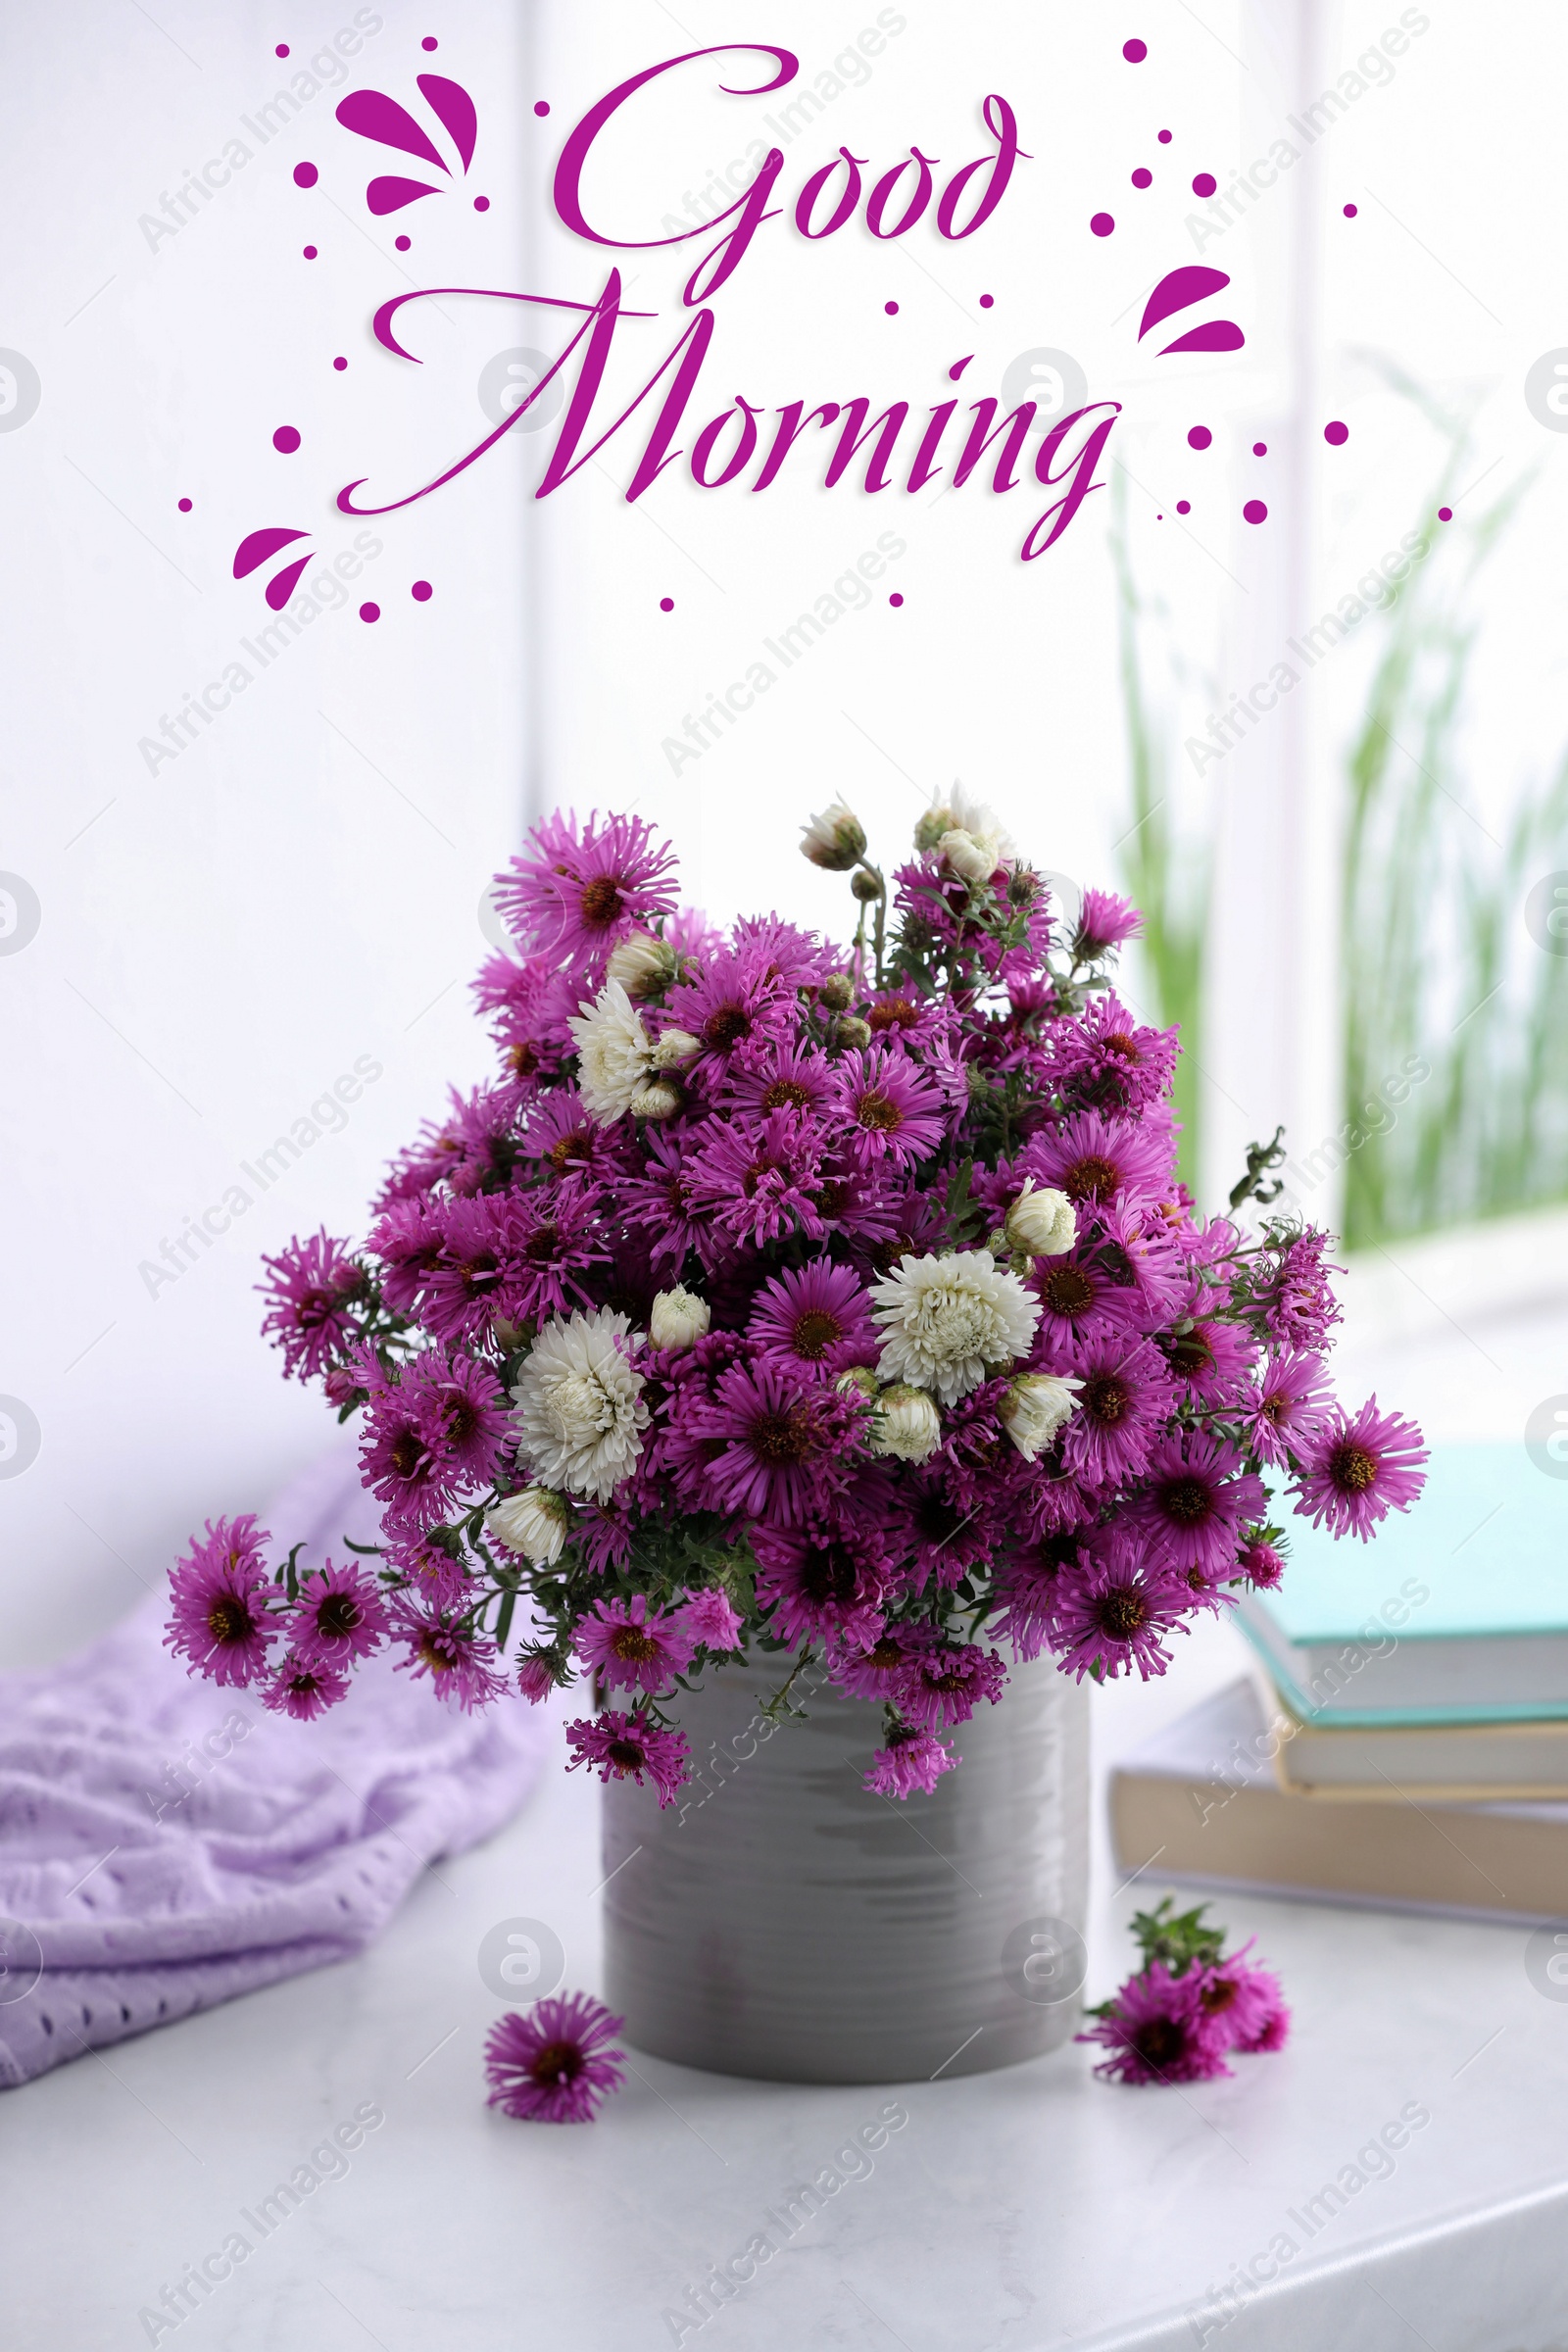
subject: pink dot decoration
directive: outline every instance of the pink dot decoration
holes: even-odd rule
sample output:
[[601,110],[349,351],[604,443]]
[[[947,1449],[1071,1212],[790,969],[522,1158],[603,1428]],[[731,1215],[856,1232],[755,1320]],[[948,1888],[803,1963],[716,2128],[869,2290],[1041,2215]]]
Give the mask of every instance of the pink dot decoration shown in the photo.
[[188,513],[192,511],[192,501],[188,498],[181,498],[177,503],[179,512]]
[[1148,169],[1140,167],[1131,172],[1131,184],[1137,189],[1146,189],[1152,185],[1152,174]]
[[303,189],[308,189],[317,184],[318,177],[318,168],[310,161],[302,161],[295,166],[292,174],[295,184]]
[[1446,506],[1438,509],[1438,520],[1446,522],[1452,520],[1452,510]]
[[289,54],[289,44],[280,42],[275,49],[275,54],[279,59],[286,58]]
[[672,612],[674,608],[673,598],[666,596],[660,599],[660,610],[664,612]]
[[988,293],[979,295],[979,307],[986,309],[993,307],[994,297]]
[[1262,442],[1252,444],[1252,454],[1257,457],[1267,456],[1267,445]]
[[1352,219],[1357,217],[1358,209],[1354,203],[1347,203],[1343,208],[1344,218]]
[[359,607],[359,615],[364,622],[372,623],[378,620],[380,616],[380,608],[375,602],[368,602]]
[[1140,38],[1128,39],[1123,45],[1122,54],[1126,61],[1133,64],[1144,62],[1148,54],[1147,44]]
[[483,213],[490,209],[490,200],[484,196],[478,196],[473,201],[473,208],[476,212]]
[[1102,212],[1093,216],[1090,222],[1092,232],[1098,237],[1106,237],[1113,232],[1115,223],[1112,216]]
[[1210,446],[1212,439],[1211,429],[1203,425],[1197,425],[1189,429],[1187,437],[1189,446],[1198,451],[1205,450]]
[[1260,524],[1267,518],[1268,509],[1261,500],[1250,500],[1245,505],[1243,511],[1244,519],[1250,524]]
[[894,608],[902,608],[904,601],[903,593],[893,592],[889,597],[889,605]]
[[406,252],[411,249],[412,239],[406,235],[399,235],[394,240],[396,249],[401,252]]
[[413,584],[411,592],[414,599],[421,603],[429,601],[433,593],[431,584],[427,581],[421,579],[416,581]]
[[534,103],[533,111],[536,117],[543,118],[548,116],[551,112],[549,102],[541,100]]
[[339,356],[334,358],[332,364],[334,370],[339,371],[346,370],[348,364],[346,357]]
[[1172,132],[1167,128],[1161,128],[1157,134],[1158,143],[1169,144],[1172,139]]
[[318,256],[318,249],[314,245],[307,245],[303,250],[303,257],[308,261],[314,261]]
[[1201,199],[1206,199],[1216,192],[1217,183],[1213,175],[1207,172],[1199,172],[1192,181],[1193,192]]
[[438,39],[434,36],[424,36],[421,41],[421,48],[426,52],[434,52],[438,47]]
[[899,308],[897,301],[889,300],[884,305],[885,314],[891,317],[898,314]]
[[1185,515],[1191,512],[1191,503],[1185,500],[1177,501],[1176,512],[1180,514]]
[[1332,420],[1324,427],[1324,440],[1332,446],[1342,446],[1348,438],[1348,427],[1342,420]]
[[292,454],[300,448],[302,437],[298,429],[290,425],[284,425],[275,429],[271,439],[274,447],[280,454]]

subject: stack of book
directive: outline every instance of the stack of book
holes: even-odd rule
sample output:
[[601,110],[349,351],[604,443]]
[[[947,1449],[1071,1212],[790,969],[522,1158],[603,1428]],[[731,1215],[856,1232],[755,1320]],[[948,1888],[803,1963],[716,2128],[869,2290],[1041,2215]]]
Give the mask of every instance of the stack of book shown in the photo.
[[1435,1448],[1425,1493],[1408,1514],[1391,1514],[1371,1544],[1336,1543],[1297,1521],[1290,1567],[1276,1592],[1246,1595],[1237,1612],[1262,1668],[1217,1693],[1127,1760],[1111,1777],[1112,1838],[1122,1867],[1218,1886],[1515,1920],[1568,1919],[1568,1482],[1543,1472],[1517,1445]]

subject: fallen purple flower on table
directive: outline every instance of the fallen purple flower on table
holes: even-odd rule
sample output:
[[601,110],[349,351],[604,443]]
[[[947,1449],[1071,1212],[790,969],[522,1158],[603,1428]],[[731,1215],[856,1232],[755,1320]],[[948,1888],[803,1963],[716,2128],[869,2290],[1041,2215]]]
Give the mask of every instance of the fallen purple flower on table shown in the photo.
[[571,1993],[540,1999],[526,2016],[509,2011],[492,2028],[485,2044],[486,2075],[491,2086],[488,2102],[515,2119],[559,2123],[591,2121],[603,2099],[624,2083],[623,2051],[609,2045],[625,2024],[592,1995]]

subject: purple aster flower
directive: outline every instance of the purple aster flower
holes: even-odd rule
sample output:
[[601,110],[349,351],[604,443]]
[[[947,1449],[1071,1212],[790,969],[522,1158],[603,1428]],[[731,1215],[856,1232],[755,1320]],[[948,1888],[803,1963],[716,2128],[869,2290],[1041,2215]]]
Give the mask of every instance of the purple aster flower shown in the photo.
[[557,2123],[590,2121],[605,2097],[624,2082],[623,2051],[610,2045],[625,2025],[602,2003],[586,1994],[568,1993],[541,1998],[526,2015],[509,2011],[494,2024],[485,2042],[486,2077],[491,2085],[488,2103],[516,2119]]
[[848,1695],[890,1705],[893,1691],[906,1669],[908,1655],[907,1639],[908,1628],[889,1626],[880,1629],[867,1647],[848,1642],[829,1650],[827,1662],[830,1682]]
[[261,1328],[283,1352],[285,1377],[309,1380],[319,1376],[357,1336],[357,1325],[347,1309],[365,1284],[365,1271],[344,1244],[329,1237],[323,1229],[303,1241],[296,1236],[276,1257],[263,1256],[270,1278],[258,1287],[270,1302]]
[[553,1661],[548,1652],[536,1649],[524,1652],[519,1659],[517,1670],[517,1682],[520,1692],[533,1704],[539,1704],[549,1697],[556,1687],[558,1679]]
[[1280,1552],[1267,1542],[1254,1538],[1245,1544],[1237,1562],[1237,1569],[1253,1590],[1275,1590],[1282,1580],[1286,1563]]
[[708,1259],[713,1241],[713,1210],[696,1200],[694,1188],[695,1162],[692,1151],[706,1129],[689,1130],[683,1125],[676,1131],[657,1126],[645,1130],[642,1139],[643,1172],[622,1178],[616,1192],[624,1215],[632,1226],[652,1230],[651,1256],[656,1264],[662,1261],[678,1271],[691,1249]]
[[636,1592],[629,1600],[600,1599],[576,1625],[572,1642],[579,1659],[598,1671],[608,1686],[624,1685],[652,1692],[669,1685],[688,1666],[695,1643],[693,1633],[674,1616],[651,1609],[644,1595]]
[[882,1601],[893,1580],[884,1544],[877,1535],[853,1529],[812,1527],[794,1533],[760,1527],[752,1539],[759,1565],[756,1589],[759,1606],[772,1611],[769,1630],[792,1643],[823,1636],[859,1647],[873,1642],[882,1630]]
[[1401,1416],[1380,1412],[1374,1396],[1351,1418],[1338,1405],[1327,1415],[1303,1449],[1304,1466],[1297,1511],[1340,1537],[1353,1535],[1365,1542],[1391,1508],[1409,1509],[1425,1485],[1425,1473],[1418,1466],[1429,1458],[1419,1426]]
[[871,1166],[886,1160],[905,1167],[927,1159],[942,1143],[949,1122],[942,1096],[929,1077],[903,1054],[883,1044],[846,1054],[834,1067],[836,1101],[841,1114],[851,1125],[848,1149],[857,1165]]
[[997,1704],[1007,1675],[1000,1654],[973,1643],[956,1644],[927,1635],[909,1649],[906,1669],[896,1686],[895,1702],[904,1718],[923,1729],[949,1728],[969,1719],[981,1697]]
[[797,993],[764,948],[752,944],[739,952],[719,949],[701,971],[689,974],[668,993],[668,1024],[700,1039],[700,1053],[688,1066],[695,1072],[717,1079],[731,1055],[793,1035],[798,1015]]
[[[990,1557],[998,1534],[986,1500],[971,1494],[961,1498],[953,1492],[947,1458],[940,1452],[931,1465],[901,1476],[898,1498],[906,1518],[899,1531],[901,1543],[908,1547],[912,1579],[918,1591],[932,1575],[940,1587],[950,1589]],[[1006,1448],[1016,1462],[1015,1448]]]
[[1255,1405],[1250,1406],[1250,1440],[1254,1453],[1266,1463],[1285,1468],[1317,1432],[1332,1396],[1322,1357],[1315,1352],[1292,1351],[1269,1358],[1258,1385]]
[[398,1671],[411,1671],[416,1680],[428,1675],[438,1695],[467,1713],[502,1696],[509,1688],[505,1676],[495,1670],[499,1660],[493,1642],[406,1604],[393,1624],[393,1633],[407,1644],[407,1654],[398,1661]]
[[1035,1358],[1054,1367],[1064,1347],[1070,1349],[1075,1342],[1105,1338],[1125,1347],[1144,1321],[1145,1305],[1137,1287],[1120,1279],[1105,1261],[1104,1253],[1090,1244],[1082,1244],[1065,1254],[1035,1257],[1025,1284],[1041,1304],[1041,1322],[1036,1336]]
[[787,1037],[766,1039],[760,1046],[734,1055],[715,1093],[715,1100],[725,1107],[760,1117],[777,1110],[824,1113],[833,1100],[832,1073],[826,1055],[816,1049]]
[[1278,1978],[1267,1970],[1248,1964],[1247,1954],[1253,1948],[1251,1938],[1240,1950],[1210,1965],[1198,1968],[1198,2004],[1200,2014],[1232,2047],[1250,2052],[1259,2048],[1259,2036],[1277,2020],[1280,2037],[1262,2046],[1277,2047],[1283,2042],[1289,2020]]
[[268,1610],[269,1581],[264,1547],[271,1541],[270,1533],[258,1529],[255,1514],[206,1523],[206,1540],[193,1539],[191,1548],[171,1573],[172,1606],[164,1644],[188,1661],[188,1669],[228,1688],[248,1685],[266,1669],[268,1643],[274,1629]]
[[1110,1679],[1137,1668],[1142,1681],[1164,1672],[1171,1660],[1163,1640],[1182,1620],[1190,1600],[1184,1584],[1123,1530],[1114,1527],[1100,1537],[1077,1569],[1063,1569],[1050,1641],[1064,1668],[1081,1681],[1086,1673]]
[[1224,2059],[1225,2036],[1201,2011],[1199,1971],[1173,1977],[1163,1962],[1157,1961],[1128,1979],[1117,1992],[1107,2014],[1075,2039],[1102,2045],[1111,2054],[1095,2068],[1097,2075],[1131,2084],[1192,2082],[1231,2075]]
[[437,1350],[433,1360],[417,1359],[396,1381],[383,1377],[368,1396],[361,1457],[362,1482],[383,1501],[391,1525],[409,1533],[420,1531],[439,1521],[458,1494],[488,1474],[473,1465],[496,1459],[508,1426],[498,1384],[486,1365],[476,1359],[449,1358]]
[[310,1721],[346,1697],[350,1687],[349,1674],[318,1656],[303,1656],[291,1649],[268,1678],[262,1693],[265,1706],[300,1721]]
[[663,1731],[652,1725],[639,1710],[629,1714],[608,1709],[593,1719],[577,1719],[565,1727],[568,1743],[574,1751],[567,1771],[586,1765],[597,1768],[603,1781],[631,1777],[641,1786],[646,1772],[657,1789],[662,1809],[674,1803],[677,1788],[689,1779],[689,1744],[684,1733]]
[[819,1240],[826,1230],[815,1200],[824,1180],[825,1133],[819,1125],[792,1110],[769,1113],[758,1126],[710,1122],[685,1170],[691,1202],[699,1215],[706,1211],[729,1238],[759,1248],[799,1232]]
[[730,1653],[741,1646],[745,1621],[735,1609],[722,1588],[713,1587],[689,1593],[674,1613],[687,1633],[695,1642],[715,1653]]
[[1164,1196],[1174,1176],[1174,1134],[1154,1118],[1110,1119],[1091,1110],[1067,1118],[1055,1133],[1034,1135],[1015,1163],[1015,1174],[1033,1177],[1037,1185],[1058,1189],[1077,1204],[1108,1202],[1129,1195],[1137,1200],[1155,1201]]
[[825,945],[817,933],[805,931],[773,913],[763,916],[742,916],[733,923],[731,937],[737,954],[757,953],[794,990],[815,986],[831,970],[842,968],[845,959],[840,952]]
[[960,1759],[932,1732],[900,1722],[887,1733],[885,1744],[877,1750],[861,1784],[868,1792],[903,1801],[914,1793],[932,1794],[942,1773],[954,1769]]
[[1257,1346],[1242,1327],[1216,1317],[1200,1315],[1166,1340],[1164,1349],[1181,1400],[1213,1410],[1234,1408],[1242,1397],[1258,1355]]
[[1269,1337],[1277,1346],[1306,1348],[1320,1348],[1344,1311],[1327,1277],[1344,1269],[1325,1264],[1329,1236],[1320,1230],[1310,1228],[1288,1241],[1280,1250],[1271,1278],[1260,1280],[1258,1300]]
[[736,1364],[720,1375],[712,1397],[682,1395],[682,1435],[708,1456],[705,1482],[711,1507],[780,1526],[799,1527],[819,1511],[827,1498],[847,1484],[860,1450],[859,1432],[867,1413],[863,1401],[761,1360],[751,1367]]
[[1079,1017],[1054,1023],[1046,1035],[1040,1074],[1073,1108],[1098,1110],[1110,1114],[1137,1112],[1169,1091],[1179,1049],[1179,1031],[1174,1028],[1161,1031],[1140,1024],[1112,993],[1095,995]]
[[1094,962],[1143,933],[1143,916],[1126,899],[1095,888],[1085,889],[1071,951],[1078,963]]
[[1234,2046],[1245,2054],[1258,2054],[1276,2051],[1284,2046],[1289,2036],[1292,2012],[1282,2000],[1263,2017],[1250,2038],[1237,2042]]
[[460,1609],[473,1581],[471,1571],[442,1545],[421,1534],[395,1528],[387,1532],[386,1563],[406,1579],[420,1606],[441,1615]]
[[505,922],[525,949],[551,956],[578,971],[605,962],[613,947],[632,930],[656,928],[658,918],[672,915],[677,906],[674,854],[644,818],[610,814],[601,825],[595,810],[584,824],[574,813],[550,815],[531,831],[528,850],[512,860],[508,871],[497,878],[493,900]]
[[377,1585],[356,1565],[335,1566],[328,1560],[323,1569],[301,1582],[298,1601],[288,1619],[292,1652],[319,1663],[339,1668],[368,1655],[378,1648],[389,1628],[388,1612]]
[[533,1103],[517,1146],[521,1157],[542,1162],[545,1174],[558,1180],[619,1171],[621,1156],[619,1131],[602,1126],[591,1117],[575,1083],[548,1090]]
[[1240,1457],[1234,1448],[1210,1434],[1196,1431],[1167,1439],[1152,1452],[1146,1467],[1147,1488],[1129,1509],[1128,1520],[1180,1572],[1197,1569],[1208,1586],[1230,1568],[1238,1550],[1242,1524],[1256,1521],[1268,1500],[1261,1481],[1250,1472],[1237,1475]]
[[566,1024],[576,1010],[582,983],[562,972],[550,957],[537,957],[520,964],[510,955],[497,955],[485,962],[473,986],[479,1007],[496,1015],[490,1031],[501,1053],[503,1075],[499,1092],[501,1100],[514,1106],[529,1102],[542,1084],[559,1076],[575,1054],[575,1042]]
[[914,982],[906,980],[898,990],[872,996],[863,1015],[875,1038],[883,1040],[891,1047],[926,1046],[948,1036],[954,1024],[951,1008],[938,998],[916,994]]
[[1052,1641],[1056,1628],[1059,1603],[1067,1585],[1063,1572],[1079,1567],[1082,1530],[1074,1528],[1045,1535],[1027,1547],[1009,1554],[999,1568],[994,1594],[1004,1613],[994,1619],[990,1629],[998,1640],[1009,1641],[1018,1659],[1033,1660]]
[[854,1270],[821,1258],[766,1281],[758,1293],[748,1323],[748,1336],[760,1349],[760,1361],[780,1357],[821,1379],[832,1378],[852,1364],[875,1365],[878,1341],[871,1322],[867,1295]]
[[1078,1407],[1062,1430],[1061,1458],[1068,1472],[1096,1486],[1123,1485],[1140,1474],[1173,1405],[1169,1372],[1157,1349],[1146,1341],[1098,1340],[1074,1349],[1073,1370],[1084,1382],[1077,1394]]
[[453,1108],[446,1120],[425,1122],[416,1141],[393,1161],[377,1205],[385,1205],[444,1186],[455,1194],[469,1196],[504,1186],[509,1179],[515,1152],[512,1100],[505,1091],[480,1088],[466,1099],[455,1087],[449,1089]]

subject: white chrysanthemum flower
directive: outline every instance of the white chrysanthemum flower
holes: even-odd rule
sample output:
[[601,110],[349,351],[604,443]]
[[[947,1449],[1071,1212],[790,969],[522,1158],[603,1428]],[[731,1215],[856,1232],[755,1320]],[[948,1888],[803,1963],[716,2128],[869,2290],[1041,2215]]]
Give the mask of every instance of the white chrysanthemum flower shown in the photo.
[[1033,1462],[1078,1406],[1077,1391],[1084,1385],[1079,1377],[1024,1374],[1015,1380],[1000,1406],[1000,1415],[1014,1446],[1026,1459]]
[[932,1391],[948,1406],[1029,1350],[1041,1307],[1011,1272],[998,1267],[988,1250],[943,1255],[905,1256],[894,1274],[870,1289],[874,1317],[883,1330],[879,1365],[883,1378]]
[[965,828],[956,827],[942,835],[936,846],[939,854],[954,872],[971,885],[987,882],[1002,861],[1001,837],[994,833],[973,834]]
[[924,1390],[906,1384],[896,1384],[882,1392],[873,1425],[871,1451],[918,1463],[927,1460],[941,1443],[941,1424],[936,1405]]
[[634,931],[612,951],[607,965],[607,978],[618,983],[633,1000],[657,994],[670,983],[678,966],[674,950],[647,932]]
[[629,1107],[634,1116],[657,1123],[673,1116],[682,1107],[682,1097],[678,1088],[667,1079],[661,1077],[642,1087],[633,1095]]
[[1075,1205],[1063,1192],[1051,1188],[1037,1190],[1030,1179],[1007,1210],[1004,1230],[1008,1246],[1026,1254],[1054,1256],[1073,1248],[1077,1234]]
[[652,1059],[652,1046],[639,1013],[618,981],[609,980],[592,1004],[584,1002],[567,1025],[577,1045],[579,1057],[578,1087],[590,1115],[600,1124],[612,1124],[630,1109],[633,1099],[646,1085]]
[[856,865],[866,853],[867,839],[863,826],[840,797],[825,810],[812,816],[808,824],[803,828],[802,853],[812,863],[825,870],[844,871]]
[[654,1300],[650,1316],[650,1337],[654,1347],[665,1350],[686,1351],[710,1328],[711,1312],[708,1302],[678,1284],[672,1290],[659,1293]]
[[534,1486],[500,1501],[486,1514],[485,1528],[504,1547],[521,1554],[535,1565],[551,1565],[560,1557],[569,1525],[569,1507],[563,1496],[549,1488]]
[[929,809],[922,814],[915,828],[915,848],[923,856],[936,850],[946,834],[959,830],[977,841],[984,839],[995,844],[996,854],[993,863],[1015,857],[1016,846],[990,807],[969,795],[956,780],[949,793],[935,792]]
[[702,1041],[691,1033],[677,1027],[668,1027],[662,1032],[654,1048],[653,1056],[654,1066],[661,1071],[680,1067],[693,1058],[701,1050]]
[[643,1342],[624,1315],[603,1307],[591,1314],[575,1311],[567,1318],[554,1316],[543,1326],[513,1389],[517,1452],[541,1482],[605,1501],[632,1469],[642,1450],[642,1434],[650,1415],[642,1398],[645,1377],[635,1369],[631,1351]]

